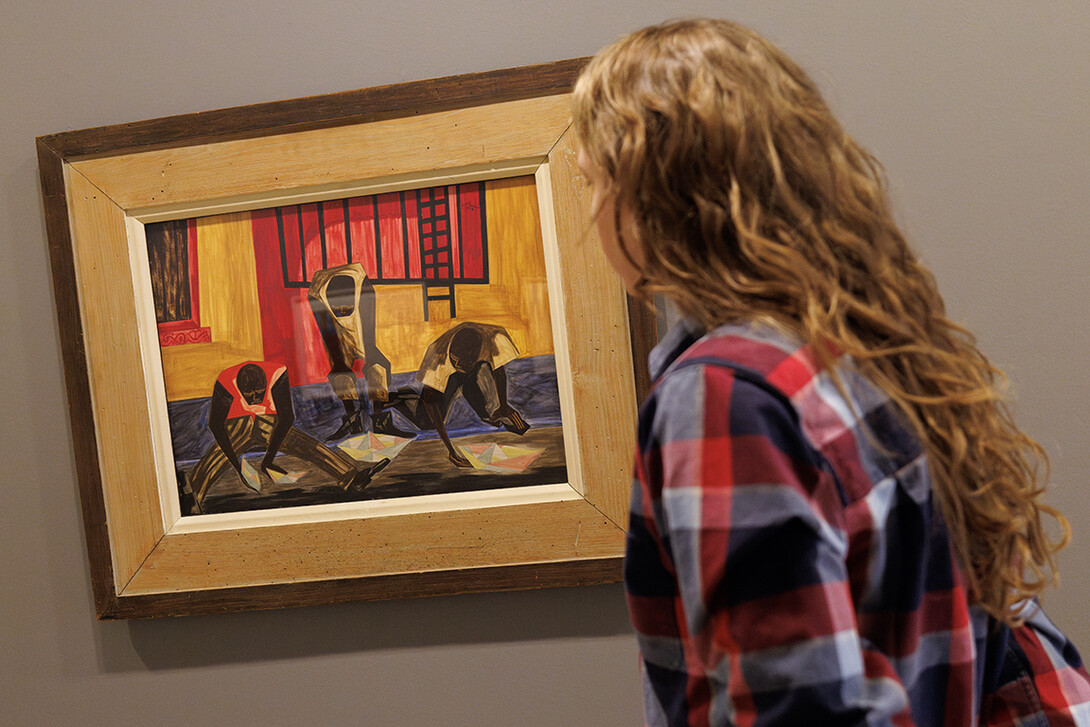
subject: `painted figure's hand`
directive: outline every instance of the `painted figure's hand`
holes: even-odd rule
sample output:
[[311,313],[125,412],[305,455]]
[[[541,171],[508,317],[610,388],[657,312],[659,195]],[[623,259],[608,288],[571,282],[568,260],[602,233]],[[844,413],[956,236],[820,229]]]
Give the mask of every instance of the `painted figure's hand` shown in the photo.
[[495,425],[502,426],[510,432],[520,435],[524,434],[530,427],[530,426],[515,409],[508,406],[499,410],[492,421]]
[[456,450],[450,450],[449,455],[449,460],[459,467],[468,468],[473,466],[468,459]]
[[276,477],[273,473],[280,475],[286,475],[287,471],[274,463],[268,462],[270,463],[264,463],[262,467],[262,472],[275,482]]

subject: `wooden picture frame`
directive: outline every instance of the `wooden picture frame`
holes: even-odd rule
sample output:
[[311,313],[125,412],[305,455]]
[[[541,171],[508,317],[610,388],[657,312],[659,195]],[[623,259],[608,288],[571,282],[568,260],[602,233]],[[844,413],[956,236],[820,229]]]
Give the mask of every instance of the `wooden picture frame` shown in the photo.
[[[432,595],[613,582],[620,578],[637,402],[647,385],[642,362],[651,343],[649,314],[630,303],[600,252],[588,217],[587,192],[576,168],[576,151],[569,125],[567,93],[585,58],[550,64],[444,78],[43,136],[37,146],[80,493],[96,611],[100,619],[136,618]],[[144,225],[153,222],[456,181],[497,179],[520,174],[534,174],[547,262],[557,365],[561,380],[569,483],[442,499],[381,500],[353,505],[242,513],[192,525],[171,500],[172,454],[164,441],[165,397],[149,288],[138,275]]]

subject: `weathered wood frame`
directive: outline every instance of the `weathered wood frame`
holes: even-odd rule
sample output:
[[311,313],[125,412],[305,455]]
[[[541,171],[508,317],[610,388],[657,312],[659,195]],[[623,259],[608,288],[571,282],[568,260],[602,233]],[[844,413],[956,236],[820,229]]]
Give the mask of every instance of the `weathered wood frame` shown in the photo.
[[[416,596],[610,582],[619,578],[636,402],[647,382],[630,363],[647,353],[649,319],[641,307],[631,305],[602,257],[587,218],[586,192],[577,172],[565,96],[584,60],[423,81],[39,137],[38,154],[80,492],[96,610],[100,619],[146,617]],[[169,449],[164,450],[165,404],[151,308],[138,274],[145,222],[463,180],[495,178],[529,173],[536,174],[561,384],[571,483],[428,502],[377,501],[379,505],[246,515],[193,526],[206,518],[179,518],[170,484]]]

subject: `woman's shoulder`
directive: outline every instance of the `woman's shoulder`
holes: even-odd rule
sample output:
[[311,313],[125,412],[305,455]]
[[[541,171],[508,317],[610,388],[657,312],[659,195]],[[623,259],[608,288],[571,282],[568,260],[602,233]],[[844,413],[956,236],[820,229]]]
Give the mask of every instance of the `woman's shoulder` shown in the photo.
[[827,460],[843,483],[852,501],[866,495],[875,483],[910,464],[923,454],[921,442],[887,395],[857,371],[850,357],[836,357],[830,371],[821,365],[811,346],[791,333],[769,325],[750,323],[722,326],[699,337],[677,355],[655,384],[657,399],[650,403],[658,423],[687,422],[694,416],[700,423],[716,417],[715,411],[729,417],[736,432],[759,426],[762,430],[776,429],[780,437],[800,440]]
[[658,371],[651,371],[656,380],[682,376],[679,371],[694,367],[709,366],[728,369],[733,377],[740,373],[748,380],[762,379],[788,397],[819,371],[807,345],[797,336],[774,325],[755,322],[725,324],[703,334],[686,329],[687,336],[673,336],[680,341],[663,340],[668,353],[660,356]]
[[804,358],[796,359],[803,346],[783,333],[754,325],[730,324],[680,342],[663,340],[672,350],[670,358],[664,356],[651,393],[641,412],[641,433],[661,442],[745,434],[751,427],[764,428],[762,422],[775,421],[781,426],[799,429],[799,420],[790,396],[790,381],[812,374],[812,367]]

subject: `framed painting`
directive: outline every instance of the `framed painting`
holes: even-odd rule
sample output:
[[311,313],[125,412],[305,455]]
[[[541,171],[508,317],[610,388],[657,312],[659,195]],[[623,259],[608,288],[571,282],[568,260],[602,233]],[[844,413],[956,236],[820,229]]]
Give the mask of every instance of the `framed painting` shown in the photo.
[[102,620],[618,581],[620,574],[636,404],[648,384],[635,365],[652,343],[653,315],[629,302],[597,247],[569,125],[568,91],[582,59],[48,135],[37,143],[80,491],[96,609]]

